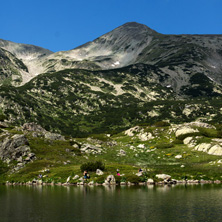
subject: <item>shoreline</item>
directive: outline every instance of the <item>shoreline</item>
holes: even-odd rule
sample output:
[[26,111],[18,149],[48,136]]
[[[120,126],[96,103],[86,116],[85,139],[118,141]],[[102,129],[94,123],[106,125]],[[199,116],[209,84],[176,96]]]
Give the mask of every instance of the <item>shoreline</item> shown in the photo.
[[189,185],[208,184],[222,184],[222,181],[216,180],[217,181],[205,180],[190,180],[186,181],[172,181],[166,182],[168,181],[162,181],[151,183],[144,182],[138,183],[125,182],[117,183],[91,183],[93,182],[86,183],[82,182],[78,183],[60,183],[62,182],[55,183],[35,182],[24,182],[26,183],[18,182],[12,182],[14,183],[9,182],[1,183],[0,185],[13,186],[57,186],[150,186],[150,185],[154,186],[173,185]]

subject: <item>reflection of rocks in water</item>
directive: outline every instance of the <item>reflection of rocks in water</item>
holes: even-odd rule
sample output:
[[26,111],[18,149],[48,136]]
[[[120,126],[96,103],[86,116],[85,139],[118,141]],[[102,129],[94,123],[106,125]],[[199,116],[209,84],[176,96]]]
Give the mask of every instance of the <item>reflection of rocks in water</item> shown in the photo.
[[150,190],[153,190],[155,186],[154,184],[147,184],[147,188]]
[[110,193],[113,194],[114,193],[116,189],[116,185],[108,185],[104,186],[105,191],[108,191],[109,195]]

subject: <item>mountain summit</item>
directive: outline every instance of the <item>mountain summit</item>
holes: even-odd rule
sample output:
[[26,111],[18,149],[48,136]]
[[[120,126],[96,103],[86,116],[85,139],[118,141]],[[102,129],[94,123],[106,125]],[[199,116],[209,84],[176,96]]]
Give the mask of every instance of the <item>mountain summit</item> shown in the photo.
[[[18,65],[12,64],[15,59],[11,60],[9,59],[2,72],[15,85],[24,84],[34,77],[39,74],[48,72],[52,73],[58,71],[68,69],[105,70],[119,68],[140,63],[153,66],[154,73],[159,75],[155,70],[160,69],[164,74],[162,85],[166,86],[169,85],[179,94],[184,94],[184,90],[186,86],[191,84],[190,79],[193,75],[200,73],[216,83],[222,84],[222,35],[163,35],[151,29],[145,25],[134,22],[130,22],[124,24],[94,40],[69,51],[64,51],[53,53],[48,50],[43,49],[39,47],[14,43],[2,40],[0,42],[0,46],[11,53],[11,59],[14,55],[24,67],[17,69]],[[7,52],[2,51],[2,55]],[[20,80],[17,81],[20,74]]]
[[58,62],[62,59],[66,59],[70,61],[75,61],[79,62],[78,66],[84,59],[86,64],[87,60],[93,62],[97,65],[102,69],[107,69],[121,67],[134,63],[137,56],[141,53],[144,48],[148,46],[154,37],[158,33],[153,30],[149,28],[145,25],[134,22],[129,22],[117,28],[112,31],[105,34],[91,42],[89,42],[72,50],[64,52],[59,52],[54,54],[49,57],[54,60],[53,66],[55,66],[57,70],[62,68],[58,66]]

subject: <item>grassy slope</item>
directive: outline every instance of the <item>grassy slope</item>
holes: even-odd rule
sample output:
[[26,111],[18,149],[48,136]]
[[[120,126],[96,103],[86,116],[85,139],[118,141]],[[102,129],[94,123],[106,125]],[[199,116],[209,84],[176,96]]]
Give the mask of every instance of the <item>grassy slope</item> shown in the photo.
[[[155,174],[162,173],[170,174],[174,179],[181,179],[186,176],[190,179],[202,179],[221,180],[221,164],[216,162],[222,158],[219,156],[215,156],[193,150],[182,144],[176,139],[174,134],[169,134],[168,127],[144,127],[146,131],[152,132],[155,138],[144,142],[140,141],[137,136],[131,137],[125,135],[124,133],[116,134],[108,138],[105,134],[95,135],[90,138],[76,138],[75,141],[79,143],[88,143],[96,145],[100,143],[103,150],[102,154],[81,154],[78,149],[72,147],[73,142],[67,141],[48,141],[41,138],[34,138],[30,135],[28,135],[32,152],[36,153],[37,159],[33,162],[28,164],[18,172],[13,174],[9,174],[3,177],[3,171],[7,168],[0,167],[2,172],[1,181],[18,181],[23,182],[32,180],[37,177],[41,170],[49,169],[49,172],[43,172],[45,182],[65,182],[68,176],[82,175],[80,168],[81,164],[91,161],[101,160],[105,165],[105,176],[96,176],[95,172],[91,172],[91,180],[102,182],[107,175],[116,173],[116,168],[120,169],[120,173],[125,175],[121,178],[123,181],[138,171],[140,167],[147,171],[147,177],[154,178]],[[117,156],[121,148],[126,152],[126,156]],[[203,135],[202,140],[210,140],[210,133]],[[116,142],[115,146],[109,146],[107,142]],[[183,157],[180,159],[176,159],[175,156],[179,154]],[[144,144],[144,148],[138,148],[138,144]],[[186,167],[181,167],[182,164]]]

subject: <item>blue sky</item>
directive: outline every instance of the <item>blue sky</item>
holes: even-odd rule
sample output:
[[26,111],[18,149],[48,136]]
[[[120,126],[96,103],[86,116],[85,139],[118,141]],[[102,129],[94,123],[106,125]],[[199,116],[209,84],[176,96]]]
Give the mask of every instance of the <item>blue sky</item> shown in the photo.
[[40,0],[36,1],[24,0],[2,0],[0,14],[0,38],[16,42],[37,45],[54,51],[69,50],[94,39],[102,35],[127,22],[134,21],[144,24],[157,31],[164,34],[222,34],[222,0],[106,0],[59,0]]

